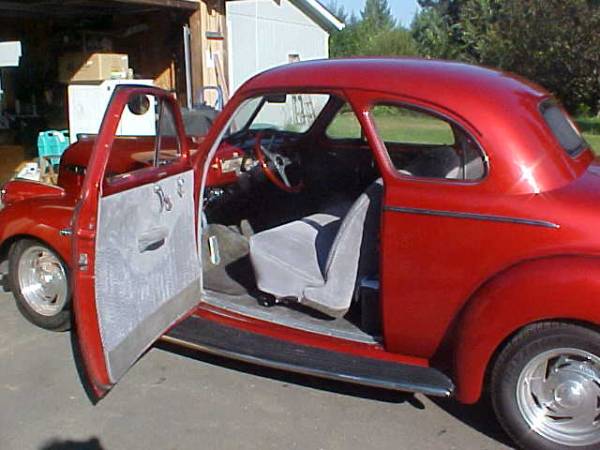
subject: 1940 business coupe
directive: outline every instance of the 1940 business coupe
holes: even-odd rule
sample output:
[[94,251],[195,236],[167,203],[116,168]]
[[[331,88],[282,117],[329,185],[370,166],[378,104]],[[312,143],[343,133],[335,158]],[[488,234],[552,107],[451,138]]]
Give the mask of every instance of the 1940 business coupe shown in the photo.
[[[187,136],[174,96],[156,88],[127,86],[116,89],[98,136],[81,136],[61,160],[58,187],[16,180],[4,185],[0,218],[1,253],[9,259],[9,281],[22,313],[36,324],[52,329],[66,329],[72,313],[87,375],[97,397],[103,396],[158,337],[171,343],[271,367],[360,384],[436,396],[455,396],[460,402],[473,403],[488,391],[501,424],[520,446],[531,448],[599,448],[600,432],[600,170],[588,146],[559,104],[543,89],[506,73],[455,63],[406,59],[358,59],[299,63],[267,71],[244,84],[222,112],[206,137]],[[156,112],[155,136],[119,136],[120,115],[141,113],[152,107]]]

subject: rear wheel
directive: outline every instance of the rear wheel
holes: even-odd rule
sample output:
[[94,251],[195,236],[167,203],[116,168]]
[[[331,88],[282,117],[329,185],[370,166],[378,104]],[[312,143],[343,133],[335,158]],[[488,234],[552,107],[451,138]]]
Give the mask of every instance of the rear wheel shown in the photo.
[[23,239],[12,246],[9,256],[9,282],[19,310],[25,318],[37,326],[54,331],[63,331],[69,329],[71,324],[71,295],[68,278],[68,268],[55,251],[46,245],[33,240]]
[[540,449],[595,449],[600,448],[600,334],[585,327],[563,323],[542,323],[529,326],[516,335],[502,351],[496,361],[491,373],[491,393],[494,409],[501,424],[512,438],[523,448]]

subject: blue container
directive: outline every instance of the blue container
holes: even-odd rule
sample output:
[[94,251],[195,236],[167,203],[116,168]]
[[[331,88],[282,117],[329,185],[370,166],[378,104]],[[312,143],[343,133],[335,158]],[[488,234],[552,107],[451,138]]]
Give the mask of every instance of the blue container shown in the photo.
[[44,157],[49,159],[52,165],[58,165],[61,157],[64,152],[69,145],[69,135],[68,130],[59,131],[55,130],[47,130],[39,133],[37,142],[38,150],[38,155],[40,158]]

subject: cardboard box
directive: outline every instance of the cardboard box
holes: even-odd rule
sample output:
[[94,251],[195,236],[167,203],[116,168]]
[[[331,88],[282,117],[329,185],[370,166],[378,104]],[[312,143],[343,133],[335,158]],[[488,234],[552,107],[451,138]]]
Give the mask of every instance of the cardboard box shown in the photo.
[[81,53],[70,53],[62,56],[59,60],[59,80],[63,83],[101,81],[115,79],[127,79],[129,66],[128,55],[124,54],[104,53],[96,53],[89,55]]

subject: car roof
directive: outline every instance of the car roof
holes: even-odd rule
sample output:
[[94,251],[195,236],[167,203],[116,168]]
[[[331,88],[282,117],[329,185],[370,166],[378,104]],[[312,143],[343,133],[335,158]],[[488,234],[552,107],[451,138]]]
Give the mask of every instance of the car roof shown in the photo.
[[306,88],[319,88],[362,89],[400,94],[407,93],[418,98],[434,100],[442,94],[445,100],[455,99],[462,102],[466,98],[476,96],[481,100],[482,94],[492,102],[505,102],[507,93],[536,98],[540,98],[550,95],[544,89],[518,76],[492,69],[458,62],[412,58],[359,58],[315,60],[283,65],[259,74],[244,85],[243,90],[252,90],[278,87],[283,89],[299,86]]
[[388,98],[431,108],[468,126],[487,154],[491,169],[485,187],[491,190],[519,193],[549,190],[569,182],[581,174],[587,163],[577,163],[564,152],[540,115],[540,104],[552,95],[545,89],[519,76],[497,70],[458,62],[410,58],[362,58],[316,60],[284,65],[259,74],[245,83],[235,95],[246,97],[262,91],[274,92],[281,91],[294,92],[328,90],[360,90],[373,92],[370,101],[383,101]]

